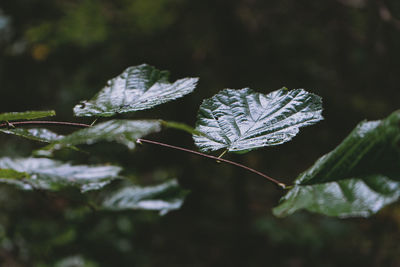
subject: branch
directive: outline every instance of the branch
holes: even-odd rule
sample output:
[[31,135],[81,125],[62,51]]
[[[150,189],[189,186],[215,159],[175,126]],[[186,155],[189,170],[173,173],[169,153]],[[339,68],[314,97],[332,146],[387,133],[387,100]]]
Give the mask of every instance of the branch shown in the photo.
[[58,126],[65,126],[78,127],[80,128],[85,127],[89,127],[91,126],[87,124],[77,123],[68,122],[50,121],[19,121],[15,122],[8,122],[1,124],[0,123],[0,128],[11,127],[20,125],[25,126],[45,125]]
[[256,174],[265,178],[271,182],[272,182],[281,188],[286,189],[286,185],[283,183],[266,175],[256,170],[242,164],[225,159],[218,157],[206,154],[192,150],[167,144],[154,141],[140,138],[141,139],[137,139],[137,143],[141,144],[142,143],[147,143],[161,146],[186,152],[201,156],[221,162],[222,162],[233,165],[239,167]]
[[[137,139],[137,143],[141,144],[142,143],[147,143],[161,146],[166,147],[172,149],[178,150],[197,155],[207,158],[215,160],[218,162],[222,162],[236,166],[256,174],[266,179],[280,187],[284,189],[289,188],[285,184],[277,180],[270,177],[263,173],[242,164],[218,157],[206,154],[192,150],[155,141],[144,139]],[[91,127],[91,125],[79,123],[66,122],[52,121],[19,121],[10,123],[8,122],[0,124],[0,128],[8,127],[23,126],[47,125],[58,126],[69,126],[73,127],[86,128]]]

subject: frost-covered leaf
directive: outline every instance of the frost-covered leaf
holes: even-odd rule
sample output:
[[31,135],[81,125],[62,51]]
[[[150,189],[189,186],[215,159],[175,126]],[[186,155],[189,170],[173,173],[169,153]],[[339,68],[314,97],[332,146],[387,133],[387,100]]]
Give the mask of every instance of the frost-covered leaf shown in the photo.
[[[91,190],[97,190],[103,187],[114,179],[119,178],[118,174],[122,168],[115,166],[99,166],[77,165],[71,165],[71,164],[44,158],[18,158],[14,159],[5,157],[0,159],[0,169],[7,170],[8,173],[14,172],[15,177],[10,176],[6,177],[4,175],[0,178],[0,182],[5,183],[13,184],[22,189],[27,190],[38,189],[55,191],[68,187],[77,187],[83,192]],[[3,170],[3,174],[7,173]]]
[[277,145],[289,141],[299,132],[299,128],[313,124],[323,119],[321,114],[322,110],[322,105],[321,98],[302,89],[288,90],[285,88],[272,92],[266,95],[255,92],[248,88],[239,90],[227,89],[223,90],[211,98],[204,100],[200,107],[196,126],[196,130],[205,134],[193,136],[196,145],[203,151],[212,151],[220,149],[225,149],[238,152],[250,150],[265,146]]
[[134,210],[138,209],[151,210],[158,210],[162,216],[170,211],[178,209],[182,206],[186,192],[180,188],[176,180],[171,180],[161,184],[153,186],[146,186],[144,187],[132,185],[123,187],[108,195],[104,199],[101,204],[101,208],[109,210]]
[[332,151],[322,157],[309,169],[300,175],[296,180],[293,188],[281,199],[281,204],[274,209],[274,214],[278,216],[286,216],[298,210],[305,209],[310,211],[332,216],[346,217],[369,216],[379,211],[382,207],[399,199],[400,195],[400,111],[396,111],[385,120],[364,122],[360,123],[341,144]]
[[19,112],[1,113],[0,116],[0,122],[2,121],[6,121],[25,120],[29,120],[46,117],[53,116],[56,114],[54,110],[51,110],[47,111],[31,111]]
[[0,129],[0,133],[1,132],[8,134],[15,135],[26,138],[31,140],[43,142],[48,143],[61,139],[63,136],[55,133],[49,130],[42,128],[34,128],[30,129],[18,128],[12,128],[8,129]]
[[136,140],[141,137],[148,134],[160,131],[161,129],[161,125],[160,121],[154,120],[110,120],[96,125],[92,127],[85,128],[77,131],[60,139],[44,148],[44,150],[55,150],[67,147],[84,144],[92,144],[103,141],[111,142],[112,141],[117,142],[126,146],[130,149],[134,149],[136,146]]
[[127,68],[124,72],[115,78],[108,81],[106,86],[96,95],[90,101],[83,101],[74,107],[74,114],[77,116],[111,116],[120,113],[130,112],[147,109],[151,108],[155,106],[181,97],[192,92],[197,84],[198,78],[188,78],[180,79],[171,84],[168,80],[169,74],[167,71],[160,71],[153,67],[146,64]]

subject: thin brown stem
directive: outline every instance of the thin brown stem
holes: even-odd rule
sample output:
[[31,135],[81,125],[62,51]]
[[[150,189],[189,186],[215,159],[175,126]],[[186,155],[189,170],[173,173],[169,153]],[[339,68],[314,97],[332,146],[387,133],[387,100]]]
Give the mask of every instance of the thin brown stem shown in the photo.
[[261,172],[236,162],[214,156],[188,149],[167,144],[150,140],[139,138],[141,139],[137,139],[138,144],[139,143],[147,143],[161,146],[186,152],[189,153],[202,156],[211,159],[215,160],[229,164],[239,167],[256,174],[263,177],[271,182],[284,189],[287,188],[285,184],[273,178],[272,178]]
[[[236,166],[256,174],[266,179],[275,184],[281,188],[286,189],[287,187],[285,184],[261,172],[239,163],[235,162],[226,159],[220,158],[223,154],[219,157],[214,156],[188,149],[159,142],[140,138],[141,139],[137,139],[137,143],[147,143],[161,146],[173,149],[182,151],[215,160],[218,162],[222,162]],[[31,126],[42,125],[63,126],[67,126],[83,128],[91,127],[91,125],[80,123],[67,122],[51,121],[17,121],[10,123],[8,122],[0,124],[0,128],[20,126]]]

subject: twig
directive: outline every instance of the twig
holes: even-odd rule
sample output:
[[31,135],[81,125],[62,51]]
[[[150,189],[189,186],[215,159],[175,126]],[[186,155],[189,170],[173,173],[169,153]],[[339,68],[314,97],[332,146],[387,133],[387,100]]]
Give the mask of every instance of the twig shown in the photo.
[[218,157],[206,154],[192,150],[167,144],[150,140],[139,138],[141,139],[137,139],[138,144],[139,143],[147,143],[161,146],[186,152],[205,157],[211,159],[230,164],[247,170],[265,178],[271,182],[284,189],[287,188],[285,184],[275,179],[270,177],[265,174],[258,171],[242,164],[225,159]]
[[[224,153],[218,157],[206,154],[192,150],[184,148],[163,143],[155,141],[139,138],[136,142],[140,144],[143,143],[147,143],[161,146],[201,156],[211,159],[215,160],[218,162],[222,162],[236,166],[256,174],[266,179],[275,184],[281,188],[286,189],[287,187],[285,184],[261,172],[239,163],[225,159],[221,158]],[[30,126],[41,125],[64,126],[69,126],[73,127],[86,128],[91,127],[91,125],[80,123],[65,122],[53,121],[19,121],[15,122],[12,122],[12,126]],[[10,127],[10,123],[6,122],[7,123],[0,124],[0,128]]]
[[90,127],[90,125],[86,124],[69,122],[49,121],[20,121],[14,122],[14,121],[11,123],[7,122],[2,124],[0,124],[0,128],[9,127],[11,126],[14,127],[19,125],[24,126],[46,125],[57,126],[62,126],[81,127],[79,128],[86,127]]

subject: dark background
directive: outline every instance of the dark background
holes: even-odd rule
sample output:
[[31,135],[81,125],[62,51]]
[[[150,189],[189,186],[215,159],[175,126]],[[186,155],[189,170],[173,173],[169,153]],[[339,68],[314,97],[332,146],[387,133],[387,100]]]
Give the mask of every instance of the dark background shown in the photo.
[[[121,73],[126,67],[145,63],[171,71],[171,80],[189,76],[201,77],[195,93],[145,112],[138,112],[125,118],[162,118],[194,125],[201,100],[210,97],[222,89],[249,87],[259,92],[267,93],[282,87],[303,88],[323,97],[325,121],[304,129],[291,142],[275,147],[260,149],[244,155],[228,155],[227,158],[244,163],[284,182],[290,183],[319,157],[331,150],[362,120],[381,119],[400,107],[400,2],[396,0],[332,0],[322,1],[204,0],[200,1],[178,0],[13,0],[0,3],[0,112],[55,109],[59,120],[86,121],[72,116],[72,107],[81,100],[90,98],[103,87],[107,80]],[[119,146],[105,144],[98,148],[99,156],[87,158],[73,154],[76,162],[119,162],[134,171],[136,182],[145,184],[150,176],[159,179],[177,177],[184,188],[191,191],[182,209],[161,217],[153,212],[91,213],[62,198],[42,199],[34,193],[21,193],[9,187],[0,186],[0,263],[4,266],[53,266],[63,258],[87,262],[82,265],[62,265],[67,266],[400,266],[400,206],[395,203],[369,219],[337,219],[301,212],[284,219],[273,218],[271,211],[283,193],[262,178],[236,168],[178,152],[147,145],[132,153]],[[25,156],[41,145],[8,136],[0,136],[1,156]],[[194,149],[193,141],[189,135],[171,129],[150,138]],[[57,129],[64,133],[70,129]]]

